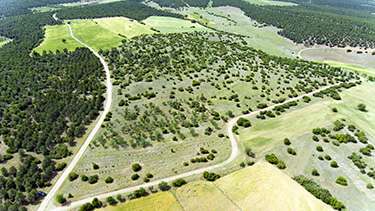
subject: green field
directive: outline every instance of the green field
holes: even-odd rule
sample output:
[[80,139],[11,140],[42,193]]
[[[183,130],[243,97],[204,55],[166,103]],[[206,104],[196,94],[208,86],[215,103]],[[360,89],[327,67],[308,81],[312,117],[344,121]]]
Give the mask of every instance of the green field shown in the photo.
[[[74,170],[78,175],[98,175],[100,179],[97,183],[91,184],[77,180],[72,182],[66,181],[60,192],[73,194],[73,201],[95,193],[100,193],[143,183],[147,172],[154,175],[150,181],[222,162],[229,157],[231,150],[226,129],[226,122],[231,115],[236,116],[257,109],[257,105],[261,103],[274,104],[276,100],[306,93],[299,86],[300,82],[314,90],[310,83],[320,83],[327,79],[335,81],[334,77],[325,74],[332,71],[320,65],[297,61],[297,66],[304,65],[306,70],[288,66],[288,61],[279,60],[248,47],[241,37],[224,34],[203,33],[159,34],[136,37],[116,49],[118,53],[106,56],[113,72],[114,93],[110,119],[104,125]],[[134,163],[140,163],[143,168],[138,174],[141,178],[134,180],[130,177],[135,174],[130,167]],[[199,157],[205,157],[214,152],[214,159],[200,162],[193,160]],[[114,183],[105,184],[104,179],[109,176],[114,177]],[[270,63],[266,66],[260,65],[271,60],[279,64]],[[100,168],[94,170],[93,163],[97,164]],[[342,77],[349,77],[346,73],[342,72]],[[260,68],[249,68],[258,64]],[[197,110],[197,103],[203,107]],[[319,75],[315,70],[323,70]],[[217,40],[225,40],[225,44]],[[138,52],[132,55],[128,52]],[[233,164],[238,168],[238,162]],[[301,74],[307,78],[300,78]]]
[[149,26],[161,32],[162,33],[177,33],[184,32],[203,31],[212,31],[197,23],[192,23],[191,21],[175,18],[169,17],[153,16],[152,16],[142,21],[144,23],[148,26]]
[[259,162],[253,166],[237,171],[222,178],[214,182],[200,181],[193,182],[175,190],[168,192],[164,192],[120,204],[114,207],[109,206],[101,210],[107,211],[128,210],[146,211],[167,210],[205,211],[218,210],[252,210],[256,211],[271,210],[296,210],[313,211],[318,210],[323,211],[333,210],[321,201],[317,199],[309,193],[302,187],[278,169],[267,163],[263,162]]
[[[158,33],[174,33],[200,31],[208,31],[210,30],[196,23],[191,23],[190,21],[186,20],[169,17],[164,17],[152,16],[141,22],[123,17],[102,18],[90,20],[73,20],[69,21],[76,37],[91,46],[96,50],[102,49],[107,50],[120,45],[123,39],[130,39],[137,36]],[[75,49],[82,46],[70,37],[69,31],[67,25],[56,25],[54,26],[45,26],[45,37],[42,43],[36,48],[34,50],[39,53],[43,53],[43,51],[50,51],[54,52],[58,50],[62,51],[65,48],[72,52]]]
[[[334,121],[340,119],[346,119],[346,124],[353,124],[358,128],[366,132],[370,143],[375,144],[375,98],[372,97],[375,90],[375,83],[365,83],[362,85],[343,92],[341,101],[329,100],[317,100],[311,104],[306,105],[285,114],[275,119],[263,120],[253,119],[254,127],[250,129],[246,129],[240,132],[240,140],[245,146],[250,147],[256,154],[259,159],[263,159],[265,154],[273,152],[287,164],[286,173],[292,176],[303,174],[310,176],[313,168],[317,169],[321,176],[315,178],[322,186],[327,188],[351,210],[369,210],[371,206],[375,205],[370,199],[375,196],[374,192],[366,188],[367,183],[371,183],[374,181],[365,175],[361,174],[353,164],[347,157],[353,152],[359,153],[359,148],[365,146],[362,144],[343,144],[339,147],[335,146],[331,143],[322,142],[318,143],[311,140],[311,130],[317,127],[331,127]],[[336,160],[340,167],[336,169],[330,167],[329,162],[320,161],[317,157],[325,154],[330,155],[334,161]],[[283,138],[289,138],[292,143],[291,147],[297,152],[296,156],[289,155],[283,142]],[[339,186],[334,182],[338,176],[344,176],[348,178],[349,182],[349,186],[345,188]],[[360,103],[367,104],[368,110],[366,113],[359,111],[356,106]],[[365,159],[370,168],[375,166],[375,160],[370,157],[366,157]],[[319,145],[323,146],[324,153],[318,153],[315,149]],[[334,107],[338,109],[337,113],[331,112]]]
[[66,25],[57,25],[53,26],[49,26],[45,27],[45,38],[41,44],[36,48],[35,47],[34,51],[42,55],[43,51],[50,52],[48,51],[54,52],[57,50],[62,51],[60,50],[66,49],[70,51],[74,51],[77,47],[83,47],[70,36],[68,26]]
[[79,1],[71,3],[65,3],[52,5],[39,7],[31,8],[31,9],[34,13],[49,12],[59,10],[65,8],[74,7],[91,5],[98,4],[113,3],[111,2],[124,1],[122,0],[88,0],[86,1]]
[[289,2],[278,1],[268,0],[245,0],[248,2],[252,4],[254,4],[264,6],[297,6],[297,4]]
[[181,11],[175,11],[187,16],[191,19],[195,20],[201,24],[217,30],[246,36],[246,40],[250,46],[270,54],[279,56],[290,57],[295,57],[301,46],[296,45],[291,41],[277,34],[279,29],[269,26],[264,26],[252,20],[244,14],[244,12],[237,8],[227,6],[227,7],[199,8],[187,8]]

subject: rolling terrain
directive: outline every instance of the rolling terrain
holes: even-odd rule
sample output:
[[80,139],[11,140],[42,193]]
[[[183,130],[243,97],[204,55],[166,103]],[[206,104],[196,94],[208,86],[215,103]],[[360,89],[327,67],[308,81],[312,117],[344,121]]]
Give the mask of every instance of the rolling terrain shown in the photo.
[[65,0],[4,0],[0,5],[0,208],[6,210],[225,210],[372,210],[375,206],[374,126],[375,110],[372,94],[375,90],[374,35],[375,28],[372,4],[359,0],[350,0],[346,2],[322,0],[212,0],[91,0],[87,1]]

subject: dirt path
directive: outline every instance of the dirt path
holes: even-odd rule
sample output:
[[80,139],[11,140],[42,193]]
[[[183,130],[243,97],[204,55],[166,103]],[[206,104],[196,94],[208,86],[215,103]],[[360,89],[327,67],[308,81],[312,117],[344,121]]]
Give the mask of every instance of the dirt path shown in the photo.
[[[99,58],[100,61],[103,66],[105,72],[106,78],[105,85],[106,83],[106,98],[104,106],[104,110],[101,114],[95,126],[90,133],[77,153],[67,167],[63,172],[47,195],[43,200],[41,204],[38,209],[38,211],[50,210],[54,210],[52,206],[54,198],[59,189],[68,176],[72,171],[88,147],[90,143],[94,138],[97,132],[98,132],[102,125],[106,116],[110,109],[112,102],[112,84],[110,78],[110,73],[108,65],[105,61],[105,59],[92,48],[77,38],[74,34],[70,25],[68,23],[67,26],[69,27],[70,35],[72,38],[82,45],[88,48],[95,56]],[[58,20],[55,13],[52,17],[56,20]]]
[[201,174],[206,171],[211,171],[215,169],[221,168],[234,161],[239,154],[239,147],[235,135],[232,131],[233,128],[236,124],[238,119],[242,117],[249,118],[258,115],[260,112],[272,109],[277,106],[279,106],[289,102],[301,99],[305,96],[310,96],[323,90],[332,87],[332,85],[314,91],[285,101],[285,102],[273,105],[264,109],[258,110],[244,115],[238,116],[229,120],[227,124],[227,133],[229,137],[231,144],[231,154],[229,158],[223,162],[215,165],[202,168],[194,170],[177,175],[161,179],[156,180],[151,182],[122,189],[110,192],[100,194],[86,198],[81,200],[75,201],[66,206],[62,207],[55,208],[54,210],[67,210],[79,207],[86,203],[91,202],[95,198],[104,199],[110,196],[132,192],[141,188],[147,188],[151,186],[157,186],[161,182],[173,182],[174,180],[191,176]]

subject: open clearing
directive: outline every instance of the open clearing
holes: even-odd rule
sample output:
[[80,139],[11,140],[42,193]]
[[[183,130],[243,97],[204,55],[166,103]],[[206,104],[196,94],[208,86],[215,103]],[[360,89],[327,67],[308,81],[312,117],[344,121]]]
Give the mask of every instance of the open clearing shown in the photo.
[[[353,152],[358,152],[359,148],[364,146],[360,143],[355,144],[351,143],[342,145],[338,148],[331,143],[322,142],[318,143],[311,140],[311,132],[313,128],[322,127],[326,127],[332,124],[335,120],[344,118],[347,122],[366,132],[369,139],[368,143],[375,144],[375,98],[372,97],[375,90],[375,83],[366,83],[362,85],[342,92],[343,101],[325,100],[320,100],[294,110],[275,119],[263,120],[253,119],[254,127],[250,129],[246,129],[240,132],[240,141],[245,145],[254,151],[259,159],[263,159],[265,154],[274,153],[287,164],[285,172],[291,176],[304,174],[310,177],[312,169],[317,169],[321,176],[313,178],[340,200],[351,210],[371,210],[371,207],[375,206],[375,195],[373,191],[366,188],[367,183],[373,183],[372,179],[360,173],[357,168],[347,157]],[[317,145],[323,146],[324,151],[323,155],[327,154],[331,156],[333,160],[336,160],[340,167],[336,169],[330,167],[328,161],[322,161],[317,158],[320,154],[315,150]],[[297,156],[292,156],[287,153],[287,148],[283,143],[283,138],[289,138],[293,144],[290,146],[296,150]],[[335,184],[336,177],[344,175],[349,181],[348,187],[343,187]],[[368,113],[360,112],[356,106],[360,103],[365,103],[368,107]],[[370,167],[374,167],[375,163],[371,157],[365,157],[366,161]],[[338,109],[338,113],[334,113],[331,109],[335,107]]]
[[[375,55],[371,55],[374,50],[369,50],[350,48],[351,49],[341,48],[331,48],[323,46],[315,46],[317,47],[303,49],[299,54],[302,58],[311,61],[319,61],[329,63],[337,64],[341,63],[346,64],[352,66],[358,66],[359,68],[368,69],[372,71],[375,70]],[[352,52],[347,52],[348,49]]]
[[217,30],[246,36],[246,40],[250,46],[276,56],[295,57],[301,46],[295,44],[291,41],[277,34],[279,29],[269,26],[263,26],[245,15],[243,11],[238,8],[227,6],[226,7],[198,8],[191,7],[175,12],[180,12],[181,14],[186,15],[191,19],[195,20],[201,24]]
[[43,12],[49,12],[59,10],[65,8],[74,7],[91,5],[98,4],[113,3],[111,2],[124,1],[122,0],[89,0],[79,1],[77,0],[77,2],[67,3],[58,4],[46,6],[30,8],[34,13]]
[[[121,204],[116,207],[107,207],[102,210],[150,210],[179,210],[177,202],[185,211],[191,211],[198,210],[202,211],[217,210],[267,210],[271,211],[282,210],[302,210],[306,211],[321,210],[332,210],[330,207],[314,197],[301,186],[275,167],[265,162],[259,162],[253,166],[242,169],[226,176],[214,182],[198,181],[190,183],[176,190],[160,193],[143,198]],[[158,209],[157,204],[154,207],[145,205],[148,203],[154,204],[157,200],[161,206],[174,209]],[[176,197],[173,200],[172,196]]]
[[245,1],[250,3],[253,4],[264,6],[297,6],[297,4],[290,2],[277,1],[269,0],[245,0]]
[[[141,22],[123,17],[100,18],[89,20],[70,20],[72,28],[77,37],[92,47],[96,50],[102,49],[107,50],[120,45],[123,39],[130,39],[137,36],[156,33],[160,32],[165,33],[191,32],[196,31],[211,31],[197,23],[192,23],[191,21],[169,17],[164,17],[152,16]],[[83,47],[70,37],[67,26],[64,25],[45,26],[45,37],[42,43],[36,48],[33,50],[41,54],[43,51],[52,52],[61,51],[66,48],[69,51],[73,51],[78,47]]]
[[142,21],[142,22],[146,24],[146,26],[149,26],[161,32],[162,33],[179,33],[184,32],[203,31],[211,31],[211,30],[203,26],[198,23],[193,23],[190,21],[177,18],[170,17],[156,16],[152,16]]

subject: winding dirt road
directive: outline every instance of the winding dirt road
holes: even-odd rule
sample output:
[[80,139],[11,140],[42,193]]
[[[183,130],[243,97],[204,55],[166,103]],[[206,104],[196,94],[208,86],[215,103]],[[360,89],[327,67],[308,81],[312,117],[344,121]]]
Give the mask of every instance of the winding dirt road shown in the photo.
[[[77,38],[74,34],[70,25],[66,24],[69,28],[70,36],[79,43],[87,48],[97,57],[98,57],[104,69],[106,77],[105,83],[106,85],[106,98],[104,106],[104,110],[97,121],[95,126],[89,134],[81,147],[67,167],[63,172],[63,174],[59,177],[57,181],[42,202],[37,211],[52,210],[56,210],[53,208],[49,208],[52,204],[54,197],[61,186],[68,176],[72,171],[78,162],[101,127],[107,114],[110,110],[112,102],[112,85],[110,77],[110,73],[108,65],[103,57],[99,54],[92,48]],[[57,21],[58,19],[54,13],[53,18]]]
[[[156,186],[161,182],[171,182],[177,179],[184,178],[195,175],[201,174],[206,171],[212,171],[212,170],[224,167],[236,159],[240,152],[237,140],[235,134],[231,131],[236,124],[238,119],[242,117],[247,118],[258,115],[260,112],[272,109],[277,106],[296,100],[301,99],[305,96],[310,96],[325,89],[332,87],[333,85],[325,87],[297,97],[289,99],[282,103],[276,104],[269,107],[230,119],[227,124],[227,133],[231,143],[231,154],[228,159],[221,163],[176,175],[146,183],[110,192],[100,194],[86,198],[81,200],[75,201],[65,206],[59,207],[55,207],[53,204],[54,197],[59,189],[70,173],[72,171],[99,130],[103,122],[106,115],[110,109],[112,101],[112,84],[110,80],[110,74],[108,66],[103,57],[100,55],[92,48],[77,38],[74,34],[70,25],[68,25],[71,37],[79,43],[92,51],[95,56],[99,58],[104,68],[106,76],[107,96],[103,113],[101,115],[94,128],[90,133],[78,152],[45,198],[38,209],[38,211],[52,210],[57,211],[67,210],[79,207],[86,203],[90,202],[95,198],[103,199],[110,196],[132,192],[141,188],[147,188],[152,186]],[[53,19],[58,20],[58,19],[54,13]]]
[[229,137],[231,144],[231,154],[229,158],[223,162],[212,166],[205,167],[187,172],[177,175],[161,179],[156,180],[151,182],[114,191],[100,194],[86,198],[81,200],[75,201],[68,205],[63,207],[58,207],[53,210],[60,211],[67,210],[79,207],[86,203],[91,202],[94,198],[103,199],[108,197],[126,193],[132,192],[141,188],[147,188],[151,186],[157,186],[161,182],[172,182],[177,179],[184,178],[195,175],[201,174],[206,171],[211,171],[215,169],[222,168],[236,159],[239,154],[239,148],[237,140],[235,134],[231,131],[236,124],[238,119],[242,117],[246,118],[253,117],[259,114],[260,112],[272,109],[277,106],[282,105],[289,102],[301,99],[305,96],[310,96],[323,90],[331,87],[334,85],[331,85],[297,97],[286,100],[285,102],[273,105],[264,109],[258,110],[244,115],[238,116],[229,120],[227,124],[227,133]]

